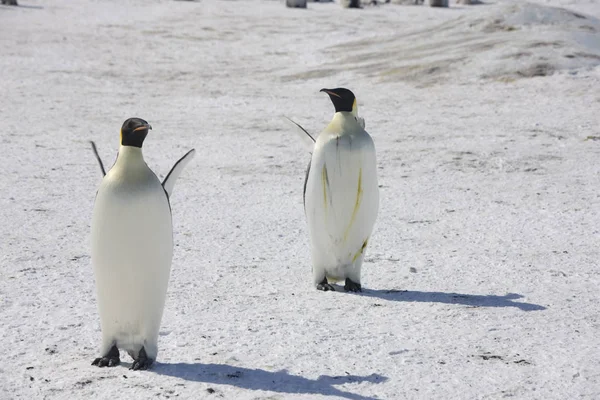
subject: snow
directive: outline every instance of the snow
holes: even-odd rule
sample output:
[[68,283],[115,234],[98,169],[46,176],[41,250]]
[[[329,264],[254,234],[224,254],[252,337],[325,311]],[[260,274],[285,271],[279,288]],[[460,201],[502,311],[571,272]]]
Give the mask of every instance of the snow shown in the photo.
[[[451,3],[449,9],[387,5],[348,11],[336,3],[310,3],[307,10],[285,8],[284,1],[60,0],[22,0],[19,7],[0,6],[1,129],[0,190],[0,399],[145,398],[306,399],[600,399],[599,243],[600,205],[598,192],[600,119],[599,0],[490,1],[472,7]],[[134,115],[148,120],[154,128],[143,147],[147,162],[162,178],[185,151],[196,147],[197,155],[180,177],[171,200],[176,245],[156,364],[150,372],[129,372],[130,359],[122,352],[122,366],[103,370],[89,365],[98,354],[100,331],[89,245],[91,210],[101,174],[88,142],[95,139],[106,165],[113,164],[121,122]],[[311,285],[309,244],[302,204],[302,184],[309,155],[285,115],[317,134],[331,117],[334,108],[320,88],[340,86],[352,88],[378,153],[381,207],[363,268],[363,294],[321,293]],[[522,74],[541,60],[548,66],[542,74]]]

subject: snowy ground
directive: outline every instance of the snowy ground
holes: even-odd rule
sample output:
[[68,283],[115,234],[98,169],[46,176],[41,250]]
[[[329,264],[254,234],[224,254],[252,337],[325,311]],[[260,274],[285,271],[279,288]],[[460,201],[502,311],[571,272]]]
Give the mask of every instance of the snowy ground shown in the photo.
[[[528,5],[511,1],[438,9],[389,5],[344,11],[338,4],[309,3],[308,10],[286,9],[280,1],[19,0],[23,7],[0,6],[0,144],[0,338],[0,399],[61,398],[387,399],[600,399],[600,306],[598,302],[600,239],[600,69],[600,0],[550,0]],[[90,365],[101,342],[89,242],[91,210],[101,174],[87,142],[93,138],[108,165],[114,160],[121,123],[131,115],[147,119],[154,127],[144,146],[147,163],[163,177],[176,159],[193,146],[199,154],[179,180],[172,201],[176,247],[156,366],[150,372],[129,372],[129,357],[119,368],[99,369]],[[283,114],[318,132],[332,115],[332,104],[319,88],[339,86],[352,88],[378,151],[381,192],[380,216],[364,264],[362,295],[317,292],[311,284],[310,257],[302,204],[303,173],[309,156]],[[552,10],[546,6],[564,6],[570,11]]]

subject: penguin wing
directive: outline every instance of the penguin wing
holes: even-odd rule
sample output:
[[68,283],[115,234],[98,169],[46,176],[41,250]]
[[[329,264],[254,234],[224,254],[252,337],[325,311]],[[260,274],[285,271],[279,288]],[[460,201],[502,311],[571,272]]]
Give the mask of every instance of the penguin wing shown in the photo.
[[364,129],[365,129],[366,125],[365,119],[357,116],[356,119],[356,120],[360,126]]
[[100,166],[103,178],[106,174],[106,172],[102,161],[98,153],[96,145],[94,141],[90,141],[91,146],[95,156]]
[[300,136],[303,143],[309,152],[312,152],[313,148],[314,148],[315,138],[304,128],[302,126],[291,119],[287,117],[285,117],[286,119],[292,123],[303,132],[301,132],[297,130],[295,130]]
[[305,177],[303,192],[303,201],[304,207],[306,210],[306,194],[307,184],[311,166],[312,161],[312,157],[309,161],[308,165],[306,170]]
[[174,187],[176,181],[179,176],[187,164],[194,158],[195,154],[195,149],[191,149],[182,157],[175,163],[163,181],[162,185],[166,193],[168,198],[170,198],[172,194]]

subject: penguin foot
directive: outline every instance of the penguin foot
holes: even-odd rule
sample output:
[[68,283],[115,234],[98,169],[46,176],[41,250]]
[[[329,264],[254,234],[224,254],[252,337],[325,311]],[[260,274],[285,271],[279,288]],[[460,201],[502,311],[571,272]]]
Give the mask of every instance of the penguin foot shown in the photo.
[[152,364],[154,360],[147,357],[144,347],[142,347],[139,353],[138,357],[132,364],[130,368],[130,370],[145,370],[149,369]]
[[116,366],[120,364],[120,357],[118,348],[114,345],[110,350],[105,356],[97,358],[92,362],[92,365],[100,367],[112,367]]
[[353,281],[348,278],[346,278],[344,288],[346,292],[362,292],[362,288],[360,283],[353,282]]
[[318,290],[327,291],[335,291],[335,289],[332,285],[328,283],[326,276],[318,285],[317,283],[317,288]]

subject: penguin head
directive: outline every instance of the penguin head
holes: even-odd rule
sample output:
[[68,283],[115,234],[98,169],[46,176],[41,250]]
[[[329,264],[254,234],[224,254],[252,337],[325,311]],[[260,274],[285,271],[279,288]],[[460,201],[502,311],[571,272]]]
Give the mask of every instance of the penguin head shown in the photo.
[[358,116],[358,111],[356,99],[355,95],[348,89],[344,88],[326,89],[325,88],[320,90],[320,92],[324,92],[328,94],[331,100],[334,105],[336,112],[351,112],[354,116]]
[[141,148],[144,140],[149,132],[152,128],[150,124],[144,120],[140,118],[128,118],[123,124],[121,130],[121,145],[126,146],[131,146]]

